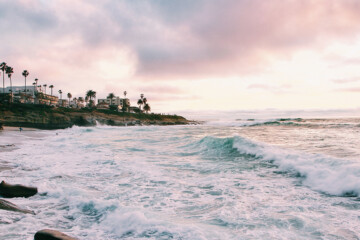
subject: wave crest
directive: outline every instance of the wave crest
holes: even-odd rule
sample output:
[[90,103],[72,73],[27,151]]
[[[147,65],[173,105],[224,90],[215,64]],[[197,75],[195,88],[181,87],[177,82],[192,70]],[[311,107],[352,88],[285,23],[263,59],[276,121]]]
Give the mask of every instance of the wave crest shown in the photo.
[[276,147],[262,143],[257,142],[238,136],[230,138],[205,137],[198,142],[202,153],[213,154],[223,157],[226,153],[228,158],[235,156],[245,156],[247,160],[259,160],[263,163],[265,162],[277,165],[280,171],[293,173],[297,176],[303,177],[302,183],[314,190],[332,195],[345,196],[360,196],[360,163],[344,159],[331,157],[320,154],[312,154]]

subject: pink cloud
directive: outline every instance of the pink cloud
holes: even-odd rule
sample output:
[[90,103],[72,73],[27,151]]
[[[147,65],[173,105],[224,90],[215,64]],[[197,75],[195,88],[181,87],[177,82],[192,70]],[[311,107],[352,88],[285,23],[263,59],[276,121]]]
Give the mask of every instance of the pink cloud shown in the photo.
[[332,81],[339,84],[351,83],[360,81],[360,77],[354,77],[356,78],[352,78],[336,79]]
[[270,1],[258,0],[223,0],[220,5],[217,1],[200,1],[159,2],[107,1],[103,3],[92,1],[76,1],[62,0],[46,3],[29,0],[7,2],[0,10],[0,24],[6,30],[0,41],[1,51],[5,60],[21,69],[26,68],[32,73],[41,74],[40,78],[58,81],[68,81],[68,87],[76,81],[83,85],[88,82],[89,87],[98,86],[97,81],[102,77],[97,71],[98,58],[112,60],[111,49],[127,49],[130,53],[129,60],[133,65],[134,74],[130,77],[139,81],[183,79],[247,75],[263,71],[269,63],[268,55],[281,58],[290,57],[294,51],[301,49],[313,49],[319,51],[330,42],[350,41],[360,34],[360,2],[356,0],[314,0],[292,1],[274,0]]

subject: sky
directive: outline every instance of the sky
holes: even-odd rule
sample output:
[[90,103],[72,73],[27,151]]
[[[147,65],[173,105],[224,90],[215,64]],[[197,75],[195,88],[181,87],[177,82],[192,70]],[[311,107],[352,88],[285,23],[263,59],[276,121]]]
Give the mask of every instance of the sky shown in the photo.
[[21,73],[24,69],[29,70],[28,85],[37,77],[40,84],[54,85],[55,92],[60,89],[65,93],[71,92],[74,97],[83,96],[88,89],[96,90],[98,98],[104,98],[110,93],[121,96],[126,90],[133,106],[143,92],[154,112],[163,112],[215,110],[280,109],[343,109],[360,108],[360,0],[123,0],[0,0],[0,62],[5,62],[14,68],[13,85],[25,85]]

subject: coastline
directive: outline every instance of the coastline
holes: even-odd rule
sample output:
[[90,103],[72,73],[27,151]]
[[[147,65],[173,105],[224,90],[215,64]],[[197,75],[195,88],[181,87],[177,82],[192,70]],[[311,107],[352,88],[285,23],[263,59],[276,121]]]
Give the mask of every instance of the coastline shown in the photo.
[[95,126],[99,123],[104,125],[115,126],[128,126],[151,125],[180,125],[199,124],[199,122],[188,120],[181,116],[173,115],[136,113],[118,112],[108,110],[86,109],[55,108],[48,106],[40,105],[18,104],[14,104],[10,105],[0,105],[0,122],[3,126],[12,127],[32,128],[49,130],[54,129],[63,129],[75,126]]

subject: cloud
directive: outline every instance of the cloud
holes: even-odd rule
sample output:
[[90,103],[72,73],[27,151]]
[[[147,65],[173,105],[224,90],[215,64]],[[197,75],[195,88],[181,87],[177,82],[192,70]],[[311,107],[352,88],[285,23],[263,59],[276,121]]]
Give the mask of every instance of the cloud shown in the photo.
[[352,83],[360,81],[360,77],[353,77],[355,78],[349,78],[337,79],[331,80],[335,83],[340,84]]
[[[222,87],[223,92],[235,91],[236,87],[248,90],[263,90],[275,93],[289,92],[302,84],[304,90],[313,83],[321,81],[319,76],[325,76],[327,84],[331,76],[356,76],[354,70],[359,61],[355,54],[334,50],[341,58],[336,62],[343,61],[342,72],[325,68],[313,73],[307,64],[302,64],[303,69],[295,65],[306,61],[294,61],[296,54],[307,51],[322,60],[321,56],[328,54],[326,47],[333,43],[350,46],[360,39],[360,2],[356,0],[271,0],[267,1],[261,0],[185,0],[179,1],[157,0],[150,1],[142,0],[131,1],[125,0],[80,0],[76,1],[66,0],[43,1],[39,0],[4,0],[0,9],[0,25],[2,31],[0,41],[0,62],[4,61],[15,67],[14,81],[18,83],[22,81],[21,70],[26,69],[30,71],[29,81],[36,77],[44,83],[53,84],[65,91],[71,90],[74,96],[88,89],[97,89],[99,96],[111,92],[119,94],[126,90],[137,96],[142,92],[154,100],[161,95],[166,102],[166,98],[180,99],[194,99],[204,97],[211,87],[205,84],[213,81],[213,85]],[[295,80],[291,76],[300,72],[308,74],[300,77],[308,81]],[[333,83],[350,83],[358,80],[338,78]],[[197,84],[204,83],[204,88],[200,88]],[[293,87],[285,85],[291,81]],[[224,99],[226,93],[218,97]],[[327,64],[332,60],[324,59]],[[351,66],[345,69],[346,64]]]
[[360,87],[354,87],[352,88],[346,88],[338,89],[335,91],[346,92],[360,92]]
[[[256,0],[225,0],[220,2],[215,0],[183,1],[168,1],[164,0],[148,1],[93,1],[78,1],[60,0],[49,2],[30,0],[16,1],[6,1],[0,12],[0,22],[8,34],[4,34],[5,38],[1,43],[8,45],[15,39],[19,48],[14,47],[8,54],[24,52],[27,47],[30,53],[48,45],[67,39],[74,39],[79,42],[70,46],[65,50],[70,65],[80,58],[78,52],[88,58],[89,65],[95,60],[91,57],[92,53],[109,46],[129,49],[136,59],[134,76],[140,79],[192,79],[196,77],[240,75],[254,73],[268,64],[267,55],[289,56],[295,49],[318,47],[329,41],[342,41],[359,34],[360,4],[357,0],[316,0],[292,1],[274,0],[270,1]],[[24,38],[30,39],[29,43],[24,42]],[[79,64],[84,64],[84,59]]]
[[290,91],[288,90],[292,88],[292,86],[288,84],[279,85],[275,86],[277,85],[259,84],[250,84],[247,88],[247,89],[251,89],[260,90],[269,91],[275,93],[284,93]]
[[[152,11],[147,12],[149,17],[153,14],[150,21],[143,17],[141,21],[143,27],[153,31],[147,31],[140,27],[135,32],[131,30],[129,36],[140,37],[146,41],[127,43],[135,48],[139,58],[139,67],[137,73],[142,76],[151,77],[174,78],[185,78],[207,76],[216,74],[220,76],[253,73],[267,65],[266,55],[290,56],[293,51],[304,48],[321,48],[326,43],[333,41],[345,41],[359,34],[360,27],[357,23],[360,19],[360,2],[347,0],[341,2],[332,0],[310,1],[282,1],[278,0],[268,1],[252,0],[234,1],[226,0],[221,2],[221,7],[218,1],[200,1],[196,6],[196,10],[186,14],[181,14],[169,17],[169,14],[163,14],[160,19],[157,15],[159,6],[155,4],[151,6]],[[128,29],[124,29],[124,33],[127,35]]]

